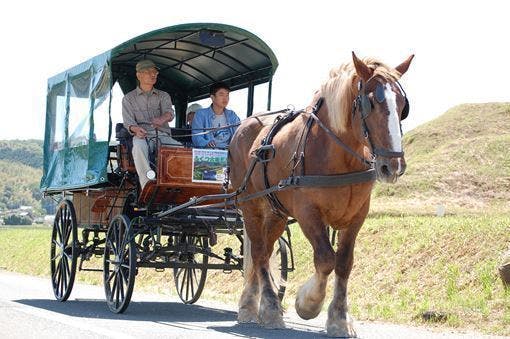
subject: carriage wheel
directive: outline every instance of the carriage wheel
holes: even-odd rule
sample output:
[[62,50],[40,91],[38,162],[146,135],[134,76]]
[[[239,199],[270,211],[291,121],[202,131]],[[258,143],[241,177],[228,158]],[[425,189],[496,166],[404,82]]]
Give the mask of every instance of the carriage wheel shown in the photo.
[[[177,292],[181,300],[186,304],[193,304],[198,300],[203,290],[206,281],[208,257],[206,254],[196,253],[192,250],[188,251],[180,252],[179,263],[198,265],[198,267],[190,267],[174,268],[174,279]],[[181,244],[185,243],[188,245],[194,246],[200,249],[206,249],[208,246],[208,239],[205,237],[199,237],[191,235],[183,235],[180,240]]]
[[79,251],[77,237],[77,225],[75,211],[72,202],[66,199],[59,204],[55,217],[53,225],[50,255],[51,277],[54,294],[57,300],[63,302],[67,300],[72,290],[75,278],[78,254]]
[[286,285],[288,274],[288,257],[287,246],[284,240],[280,237],[277,242],[278,246],[273,252],[270,259],[270,263],[271,277],[276,288],[277,293],[280,300],[282,302],[286,289]]
[[104,284],[106,299],[109,309],[115,313],[123,313],[127,308],[131,298],[134,286],[136,267],[136,251],[133,237],[132,236],[132,229],[129,225],[129,219],[124,215],[116,215],[110,223],[106,237],[103,274]]

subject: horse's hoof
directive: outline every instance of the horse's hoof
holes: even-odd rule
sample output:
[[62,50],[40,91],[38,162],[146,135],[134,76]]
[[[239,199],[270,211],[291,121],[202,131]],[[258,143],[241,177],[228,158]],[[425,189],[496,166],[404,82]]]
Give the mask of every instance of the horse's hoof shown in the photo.
[[321,292],[313,294],[312,291],[316,290],[314,287],[316,283],[316,279],[313,277],[303,285],[299,288],[296,296],[295,303],[295,308],[298,315],[303,319],[308,320],[317,317],[321,311],[324,302],[325,294],[325,290]]
[[244,309],[240,309],[238,313],[238,323],[258,323],[258,319],[257,314],[249,311],[250,310]]
[[273,319],[269,322],[263,322],[261,321],[263,326],[268,329],[285,329],[286,327],[284,322],[282,318],[280,316],[279,319]]
[[327,336],[332,337],[355,338],[357,338],[357,335],[354,329],[353,325],[353,321],[351,317],[347,315],[347,319],[342,319],[336,322],[327,321],[326,328]]
[[310,300],[305,301],[306,297],[302,297],[303,294],[298,293],[295,300],[295,308],[298,315],[303,319],[307,320],[312,319],[318,316],[322,309],[323,301],[319,302],[315,302],[315,303]]
[[260,324],[269,329],[281,329],[285,328],[285,324],[283,320],[282,312],[278,309],[267,309],[262,306],[259,312],[259,320]]
[[296,298],[295,308],[298,315],[303,319],[307,320],[312,319],[318,316],[322,308],[322,303],[319,304],[314,306],[310,305],[309,304],[306,308],[302,303],[298,303],[298,301]]

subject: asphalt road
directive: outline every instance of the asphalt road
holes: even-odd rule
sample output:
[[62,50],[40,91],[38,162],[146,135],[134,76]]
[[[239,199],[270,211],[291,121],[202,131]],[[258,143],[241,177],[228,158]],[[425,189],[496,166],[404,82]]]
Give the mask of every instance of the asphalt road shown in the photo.
[[[79,284],[75,284],[71,296],[67,302],[58,302],[54,299],[50,279],[22,275],[0,270],[0,338],[169,338],[310,338],[325,338],[324,326],[327,315],[321,314],[317,319],[306,321],[301,319],[292,311],[285,313],[285,320],[288,328],[281,330],[268,330],[253,324],[237,324],[236,319],[237,314],[234,306],[199,300],[195,305],[185,305],[176,299],[163,295],[139,293],[135,290],[129,307],[125,313],[120,315],[111,313],[107,308],[102,287]],[[500,338],[471,333],[436,332],[428,329],[380,323],[364,322],[356,322],[356,329],[360,338]]]

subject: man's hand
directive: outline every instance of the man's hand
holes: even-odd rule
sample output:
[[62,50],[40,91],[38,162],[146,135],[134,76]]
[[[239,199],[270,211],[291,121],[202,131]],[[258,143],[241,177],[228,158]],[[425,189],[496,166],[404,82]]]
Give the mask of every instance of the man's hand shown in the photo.
[[210,141],[206,146],[212,148],[216,147],[216,144],[214,140]]
[[132,133],[134,133],[135,136],[139,138],[145,138],[147,134],[147,131],[141,127],[133,125],[129,128]]
[[153,127],[157,128],[161,128],[162,127],[169,122],[173,120],[173,116],[174,117],[172,112],[168,112],[158,117],[156,117],[152,119],[152,123]]

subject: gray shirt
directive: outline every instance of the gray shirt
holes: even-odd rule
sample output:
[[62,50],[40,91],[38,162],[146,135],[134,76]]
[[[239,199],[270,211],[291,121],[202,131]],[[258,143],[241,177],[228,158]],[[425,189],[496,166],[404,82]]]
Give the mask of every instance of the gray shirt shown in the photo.
[[[213,137],[217,148],[225,148],[229,145],[229,141],[231,137],[230,129],[226,128],[227,129],[219,129],[213,131]],[[212,128],[219,128],[227,125],[227,121],[224,113],[219,115],[215,114],[212,121]]]
[[[163,91],[153,88],[151,92],[145,93],[138,87],[132,91],[131,91],[124,96],[122,102],[122,113],[124,126],[129,130],[129,127],[134,125],[142,127],[150,134],[155,134],[155,129],[152,127],[151,122],[153,118],[158,117],[168,112],[172,112],[173,117],[175,114],[172,108],[172,103],[170,95]],[[168,124],[160,129],[167,133],[171,132],[170,128]]]

